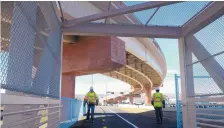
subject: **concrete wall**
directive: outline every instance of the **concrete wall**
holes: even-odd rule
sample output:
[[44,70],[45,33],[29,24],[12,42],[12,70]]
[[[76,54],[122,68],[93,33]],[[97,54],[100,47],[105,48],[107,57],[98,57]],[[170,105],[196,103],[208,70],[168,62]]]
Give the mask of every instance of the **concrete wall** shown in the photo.
[[71,75],[62,75],[62,82],[61,95],[62,97],[71,98],[75,98],[75,76]]

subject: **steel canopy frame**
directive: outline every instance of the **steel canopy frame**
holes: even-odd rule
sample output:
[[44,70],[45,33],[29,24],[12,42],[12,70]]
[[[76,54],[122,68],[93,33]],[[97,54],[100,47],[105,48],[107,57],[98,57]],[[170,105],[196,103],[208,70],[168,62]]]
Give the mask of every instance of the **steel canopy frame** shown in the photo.
[[206,70],[213,79],[215,82],[224,93],[224,85],[223,87],[224,79],[224,71],[221,65],[213,58],[205,58],[212,56],[204,47],[193,35],[191,35],[186,38],[186,44],[189,48],[194,54],[195,55]]
[[224,2],[221,1],[213,2],[212,3],[207,5],[203,10],[190,19],[190,21],[185,24],[181,27],[177,27],[155,26],[150,26],[140,25],[138,26],[134,24],[130,25],[110,24],[102,25],[104,24],[99,24],[87,23],[89,22],[101,19],[124,14],[138,11],[157,7],[157,10],[162,6],[178,3],[179,2],[166,1],[160,2],[162,1],[155,1],[153,2],[147,2],[145,3],[113,10],[113,12],[104,12],[84,17],[76,19],[63,22],[63,31],[65,35],[79,35],[102,36],[112,36],[135,37],[141,37],[164,38],[179,38],[190,34],[198,31],[224,14]]
[[80,18],[72,20],[66,21],[64,25],[63,23],[63,26],[71,26],[77,24],[83,23],[87,23],[89,22],[98,20],[112,17],[125,14],[135,12],[154,8],[168,5],[178,3],[182,1],[151,1],[153,2],[148,2],[132,6],[118,9],[112,11],[104,12],[97,14],[92,15]]
[[191,19],[187,24],[182,27],[182,32],[183,36],[190,35],[191,33],[195,33],[203,28],[214,21],[220,17],[224,14],[224,2],[222,1],[217,1],[212,3],[200,13]]
[[159,37],[166,38],[180,38],[181,36],[181,27],[176,27],[156,26],[149,26],[133,25],[129,25],[109,24],[102,24],[94,23],[91,23],[87,24],[81,24],[70,27],[63,27],[62,30],[63,34],[66,35],[81,35],[100,36],[112,36],[131,37],[144,37],[161,38]]

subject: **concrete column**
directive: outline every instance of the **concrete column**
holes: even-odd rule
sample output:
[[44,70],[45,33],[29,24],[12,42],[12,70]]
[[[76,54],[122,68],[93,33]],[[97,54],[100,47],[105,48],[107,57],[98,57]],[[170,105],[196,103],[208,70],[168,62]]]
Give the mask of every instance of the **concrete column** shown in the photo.
[[145,105],[150,105],[151,103],[151,90],[152,92],[151,87],[145,87]]
[[132,95],[130,96],[129,97],[130,104],[133,104],[134,97]]
[[73,98],[75,98],[75,76],[71,75],[62,75],[62,80],[61,95],[62,97]]

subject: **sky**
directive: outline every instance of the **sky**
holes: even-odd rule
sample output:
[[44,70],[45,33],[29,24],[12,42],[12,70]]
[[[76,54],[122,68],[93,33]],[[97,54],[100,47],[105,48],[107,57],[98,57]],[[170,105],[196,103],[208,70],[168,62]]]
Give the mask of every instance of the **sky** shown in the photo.
[[[126,83],[116,79],[100,74],[96,74],[92,75],[88,75],[76,77],[75,84],[76,84],[75,93],[78,94],[84,94],[89,91],[90,86],[94,85],[93,86],[95,91],[99,94],[105,94],[106,90],[106,84],[107,86],[107,90],[110,91],[117,93],[130,90],[130,85]],[[161,92],[169,94],[175,94],[174,75],[175,73],[179,74],[179,61],[178,44],[178,40],[176,39],[156,39],[156,40],[160,46],[165,56],[167,65],[167,75],[164,82],[164,87],[161,88]],[[92,83],[92,79],[93,77],[93,81]]]

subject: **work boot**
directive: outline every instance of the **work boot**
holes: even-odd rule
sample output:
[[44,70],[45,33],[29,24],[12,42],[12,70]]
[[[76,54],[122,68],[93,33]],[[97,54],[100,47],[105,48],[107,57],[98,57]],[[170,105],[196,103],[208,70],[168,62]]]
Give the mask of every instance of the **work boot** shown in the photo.
[[161,121],[160,124],[163,124],[163,121]]

